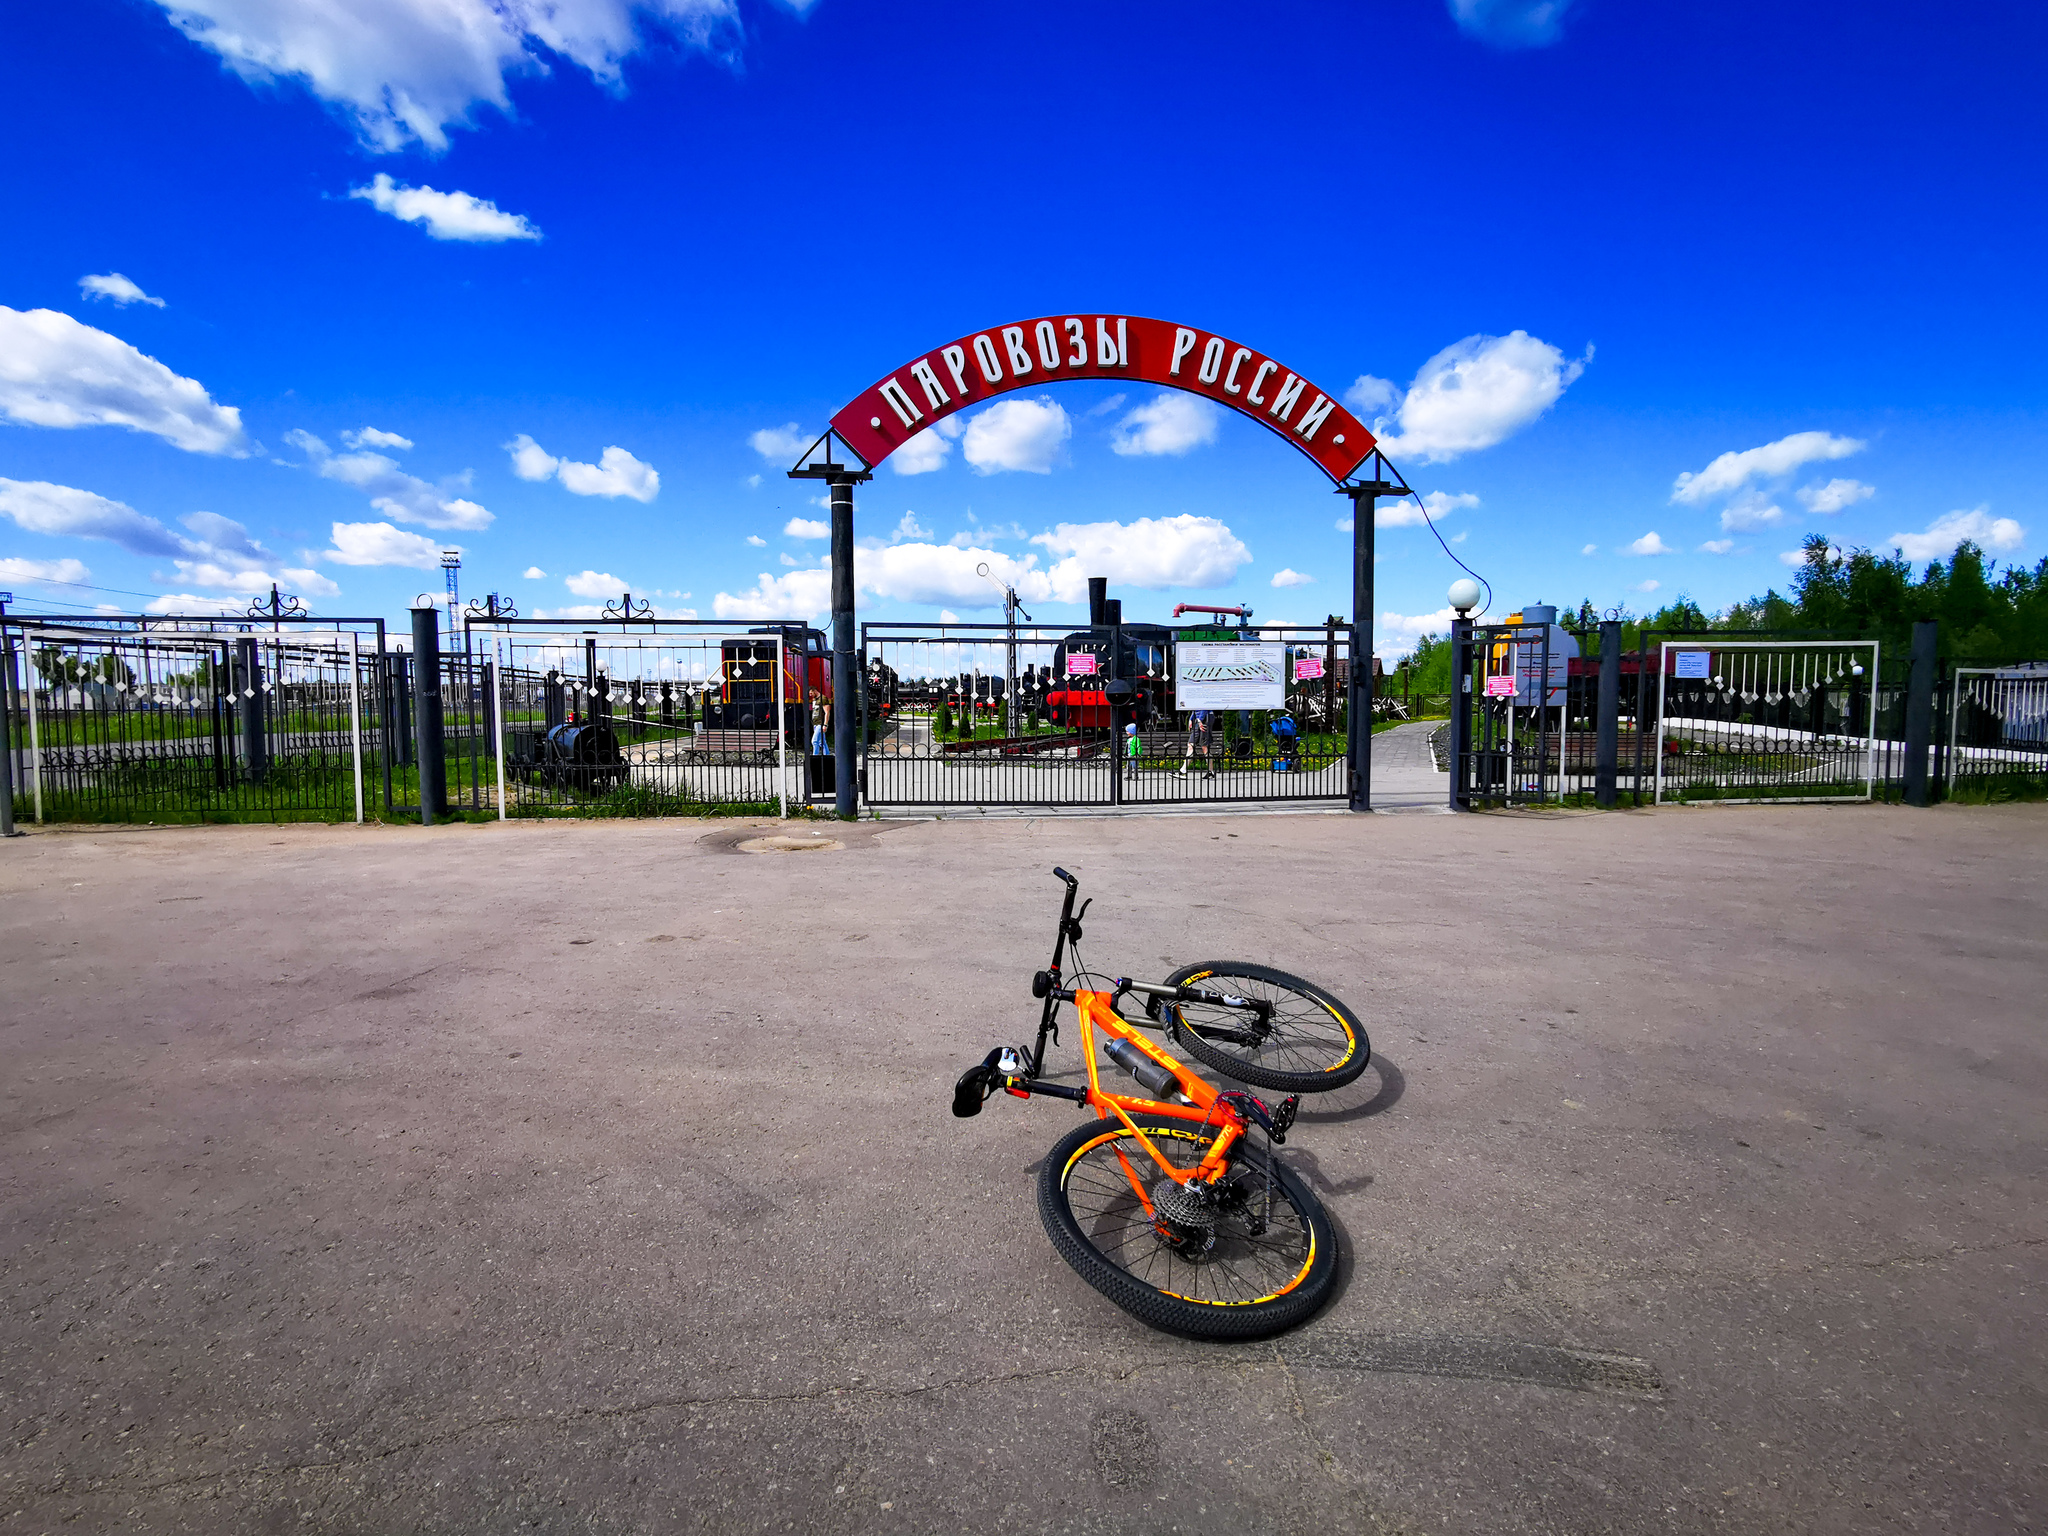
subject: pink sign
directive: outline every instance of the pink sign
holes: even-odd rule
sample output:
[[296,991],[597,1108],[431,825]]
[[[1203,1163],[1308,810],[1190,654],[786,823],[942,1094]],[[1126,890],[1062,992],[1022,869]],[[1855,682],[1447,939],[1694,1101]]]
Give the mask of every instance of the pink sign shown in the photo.
[[1071,676],[1076,675],[1091,675],[1097,673],[1097,659],[1094,654],[1082,652],[1069,652],[1067,659],[1067,674]]
[[1509,675],[1486,677],[1484,692],[1487,697],[1514,697],[1517,691],[1515,678]]
[[1294,676],[1297,681],[1319,678],[1324,675],[1324,666],[1322,658],[1312,657],[1296,657]]

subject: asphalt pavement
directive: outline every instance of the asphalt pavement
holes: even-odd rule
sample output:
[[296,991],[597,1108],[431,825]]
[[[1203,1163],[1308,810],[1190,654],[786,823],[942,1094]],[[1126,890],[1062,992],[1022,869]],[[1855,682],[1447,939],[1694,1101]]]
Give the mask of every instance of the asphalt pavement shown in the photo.
[[[2043,1333],[2048,809],[1848,806],[1429,816],[1268,815],[814,824],[837,849],[741,852],[773,822],[39,831],[0,850],[0,1532],[792,1531],[2017,1532],[2042,1530],[2048,1444]],[[1286,1155],[1328,1204],[1348,1250],[1340,1290],[1321,1316],[1275,1342],[1219,1347],[1155,1335],[1064,1267],[1037,1222],[1032,1172],[1076,1112],[999,1097],[975,1120],[950,1117],[952,1079],[993,1045],[1026,1037],[1059,893],[1053,863],[1082,876],[1090,965],[1145,977],[1202,957],[1265,960],[1324,982],[1368,1020],[1378,1064],[1351,1088],[1305,1108]]]

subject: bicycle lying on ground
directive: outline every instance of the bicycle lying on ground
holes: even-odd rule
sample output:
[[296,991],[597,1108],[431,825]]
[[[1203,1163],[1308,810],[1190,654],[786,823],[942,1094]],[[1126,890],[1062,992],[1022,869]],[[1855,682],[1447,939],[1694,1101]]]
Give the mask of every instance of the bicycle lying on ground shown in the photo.
[[[1067,1099],[1093,1109],[1098,1117],[1063,1137],[1039,1166],[1040,1216],[1057,1251],[1090,1285],[1150,1326],[1192,1337],[1247,1340],[1277,1332],[1308,1318],[1326,1299],[1339,1271],[1336,1231],[1315,1195],[1273,1156],[1293,1123],[1302,1092],[1338,1088],[1363,1073],[1371,1052],[1365,1031],[1343,1003],[1312,984],[1271,968],[1238,962],[1205,962],[1183,967],[1161,984],[1116,978],[1109,989],[1064,986],[1063,962],[1072,946],[1077,980],[1093,979],[1078,957],[1086,904],[1076,913],[1077,879],[1056,867],[1066,887],[1051,967],[1033,976],[1033,993],[1044,1001],[1035,1048],[1000,1047],[956,1083],[953,1113],[973,1117],[994,1092]],[[1057,1044],[1059,1003],[1075,1006],[1088,1080],[1085,1089],[1043,1080],[1048,1041]],[[1138,1032],[1160,1028],[1219,1074],[1291,1094],[1275,1107],[1243,1089],[1214,1087]],[[1104,1089],[1095,1045],[1100,1033],[1103,1055],[1155,1097],[1138,1097]],[[1126,1018],[1116,1006],[1126,995],[1145,999],[1145,1018]]]

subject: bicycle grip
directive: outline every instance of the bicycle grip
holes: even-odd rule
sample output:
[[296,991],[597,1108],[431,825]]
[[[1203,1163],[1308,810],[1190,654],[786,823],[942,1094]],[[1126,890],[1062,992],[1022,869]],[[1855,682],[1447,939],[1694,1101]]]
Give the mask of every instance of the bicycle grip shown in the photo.
[[952,1111],[955,1117],[966,1118],[978,1115],[988,1094],[987,1090],[992,1074],[987,1064],[977,1064],[962,1075],[956,1083]]
[[1055,866],[1052,872],[1070,886],[1077,886],[1078,882],[1076,878],[1062,868]]

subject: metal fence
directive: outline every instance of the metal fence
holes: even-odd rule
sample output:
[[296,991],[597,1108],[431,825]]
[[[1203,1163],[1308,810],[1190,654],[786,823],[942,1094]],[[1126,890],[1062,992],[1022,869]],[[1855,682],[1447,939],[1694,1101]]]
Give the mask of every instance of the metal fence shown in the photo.
[[1951,680],[1944,780],[1947,795],[1996,793],[2002,790],[2037,792],[2048,775],[2048,665],[2037,664],[2021,667],[1957,667]]
[[814,760],[808,750],[825,711],[812,705],[813,686],[823,682],[818,635],[796,623],[748,632],[686,620],[564,624],[521,620],[472,624],[464,651],[450,659],[462,676],[451,688],[450,740],[472,745],[464,802],[508,817],[562,815],[652,816],[742,812],[782,814],[832,790],[831,759]]
[[862,628],[862,669],[866,680],[862,779],[866,801],[879,806],[1094,806],[1341,799],[1349,792],[1344,733],[1350,697],[1348,643],[1333,627],[1259,629],[1252,637],[1287,644],[1285,708],[1221,712],[1205,738],[1175,706],[1177,641],[1163,626],[1128,624],[1075,628],[1045,625],[868,623]]
[[177,821],[364,818],[390,804],[389,762],[383,747],[388,706],[380,623],[330,620],[345,627],[257,625],[229,621],[114,619],[98,623],[10,617],[0,634],[0,682],[6,692],[7,746],[17,816],[39,821]]
[[1717,640],[1710,646],[1694,641],[1662,641],[1659,647],[1654,801],[1724,800],[1728,802],[1870,800],[1888,764],[1880,763],[1880,717],[1897,714],[1897,730],[1884,738],[1885,749],[1903,754],[1903,690],[1883,693],[1877,641]]

